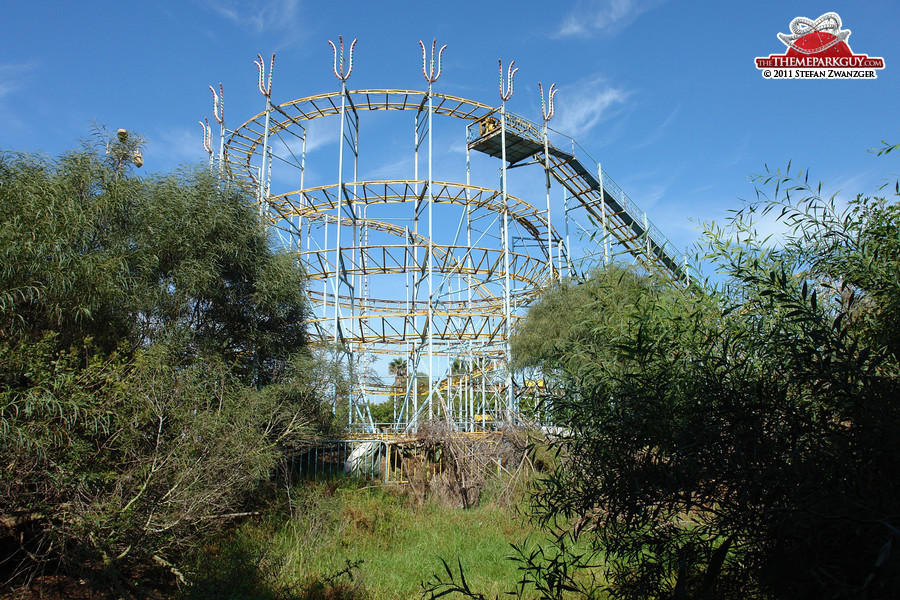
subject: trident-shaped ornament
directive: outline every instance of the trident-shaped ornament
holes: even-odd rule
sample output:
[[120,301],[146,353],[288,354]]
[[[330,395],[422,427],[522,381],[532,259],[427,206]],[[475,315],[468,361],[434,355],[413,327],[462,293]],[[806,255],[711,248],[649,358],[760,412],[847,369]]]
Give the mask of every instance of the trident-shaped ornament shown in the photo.
[[333,71],[335,76],[344,83],[350,77],[353,67],[353,52],[357,39],[354,39],[351,44],[348,52],[349,58],[349,65],[346,74],[344,72],[344,50],[342,36],[339,36],[340,51],[338,57],[338,50],[330,39],[329,43],[333,49],[334,59]]
[[557,91],[555,84],[551,84],[549,91],[546,108],[545,105],[542,85],[539,81],[539,89],[541,97],[541,106],[543,119],[545,122],[551,120],[554,115],[554,97]]
[[430,64],[429,68],[426,68],[427,64],[426,59],[426,49],[424,44],[420,39],[419,43],[422,51],[422,69],[425,80],[430,84],[438,80],[442,71],[441,60],[442,62],[442,55],[447,46],[446,44],[442,46],[437,55],[437,74],[435,74],[435,55],[436,39],[433,39]]
[[203,141],[202,141],[204,150],[212,157],[212,150],[210,144],[212,132],[208,122],[208,118],[204,118],[204,121],[198,121],[203,131]]
[[224,93],[222,84],[220,82],[219,89],[219,93],[217,93],[213,87],[209,85],[209,88],[213,95],[214,105],[214,119],[220,124],[224,124]]
[[268,98],[271,94],[272,80],[274,69],[275,54],[273,52],[271,59],[270,69],[269,71],[267,84],[266,82],[265,73],[265,64],[261,56],[258,53],[257,60],[253,62],[258,67],[259,77],[258,86],[260,93]]
[[502,63],[502,59],[498,59],[500,75],[499,81],[500,95],[502,101],[507,101],[512,97],[514,90],[514,83],[513,82],[515,73],[518,71],[518,67],[514,69],[514,61],[511,61],[508,68],[507,83],[507,89],[505,93],[504,92],[503,74]]

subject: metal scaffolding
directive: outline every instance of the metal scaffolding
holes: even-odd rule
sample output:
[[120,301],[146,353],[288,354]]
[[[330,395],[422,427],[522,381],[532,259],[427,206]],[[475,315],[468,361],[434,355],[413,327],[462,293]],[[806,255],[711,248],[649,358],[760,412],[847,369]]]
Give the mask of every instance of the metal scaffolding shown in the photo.
[[[516,380],[510,368],[509,338],[524,309],[545,285],[610,260],[612,243],[648,267],[685,282],[684,258],[576,141],[550,129],[556,86],[551,86],[546,107],[541,87],[542,127],[507,110],[516,70],[510,62],[505,81],[500,63],[500,107],[435,92],[445,46],[428,58],[420,41],[426,90],[348,89],[356,40],[350,45],[346,71],[343,41],[332,45],[339,91],[273,104],[272,95],[273,54],[267,79],[263,59],[257,55],[260,93],[265,97],[265,109],[232,131],[225,126],[223,89],[213,90],[215,119],[222,129],[217,160],[213,159],[210,125],[202,123],[205,149],[227,177],[244,183],[255,192],[259,207],[283,246],[294,252],[308,274],[307,291],[314,311],[309,321],[311,342],[329,350],[351,382],[348,390],[334,390],[335,410],[345,411],[350,431],[414,431],[426,420],[448,421],[459,431],[485,430],[520,421],[520,398],[541,393],[542,381]],[[375,112],[412,113],[413,165],[411,179],[359,180],[359,164],[367,146],[360,141],[360,120]],[[310,125],[330,116],[339,119],[336,183],[306,187]],[[465,183],[434,179],[435,120],[463,121],[465,133]],[[546,208],[539,208],[509,192],[509,169],[531,164],[543,170],[546,186]],[[472,153],[500,159],[499,188],[472,184]],[[272,162],[292,167],[299,175],[299,189],[272,190]],[[385,401],[393,403],[393,423],[373,423],[369,405]],[[393,382],[372,374],[372,364],[392,358]],[[553,209],[564,214],[565,232],[558,232],[550,220]],[[563,211],[552,199],[553,186],[562,191]],[[572,245],[570,227],[582,233],[583,243]]]

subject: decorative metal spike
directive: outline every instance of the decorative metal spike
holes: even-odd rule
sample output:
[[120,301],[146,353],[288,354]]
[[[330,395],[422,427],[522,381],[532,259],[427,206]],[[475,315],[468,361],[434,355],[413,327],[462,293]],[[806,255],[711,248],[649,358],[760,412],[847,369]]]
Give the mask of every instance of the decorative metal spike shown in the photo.
[[257,60],[253,62],[257,66],[259,75],[258,82],[258,88],[261,94],[265,94],[264,83],[264,63],[261,55],[257,54]]
[[211,137],[211,129],[208,122],[208,118],[204,118],[204,121],[198,121],[203,131],[203,138],[202,142],[204,150],[211,156],[212,155],[212,151],[210,143]]
[[224,123],[224,94],[221,82],[219,86],[221,92],[217,93],[213,87],[209,85],[209,88],[213,95],[214,106],[213,107],[214,120],[220,124]]
[[420,39],[419,43],[422,51],[422,69],[425,80],[431,84],[438,80],[442,72],[442,55],[447,45],[442,46],[437,55],[437,72],[435,75],[435,57],[436,39],[433,39],[430,66],[426,59],[426,49],[424,44]]
[[335,77],[344,82],[350,77],[353,69],[353,55],[354,49],[357,39],[353,39],[348,52],[349,63],[347,72],[344,74],[344,50],[342,36],[339,36],[340,51],[330,39],[329,42],[332,48],[334,57],[333,70]]
[[349,78],[352,72],[353,68],[353,56],[354,48],[357,40],[355,37],[351,45],[349,51],[349,69],[346,75],[347,78]]
[[539,81],[539,89],[541,97],[541,108],[544,121],[548,121],[552,119],[555,113],[554,104],[554,97],[557,91],[555,83],[550,86],[547,103],[546,108],[545,106],[544,96],[542,86],[542,85]]
[[267,97],[271,95],[272,80],[274,68],[275,55],[273,52],[271,59],[268,81],[266,83],[265,72],[265,64],[261,55],[257,54],[257,60],[253,62],[257,66],[259,77],[258,84],[258,88],[261,94]]
[[515,74],[518,70],[518,68],[513,68],[515,61],[511,61],[508,68],[507,77],[507,88],[504,94],[504,87],[502,63],[502,59],[498,59],[500,74],[500,96],[502,101],[507,101],[512,97],[514,90],[514,78]]

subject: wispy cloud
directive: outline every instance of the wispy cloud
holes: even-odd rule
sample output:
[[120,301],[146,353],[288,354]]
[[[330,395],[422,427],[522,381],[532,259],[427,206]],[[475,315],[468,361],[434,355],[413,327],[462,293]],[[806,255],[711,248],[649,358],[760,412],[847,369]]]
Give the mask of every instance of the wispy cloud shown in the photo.
[[178,128],[167,128],[148,138],[144,152],[145,158],[145,168],[152,172],[167,171],[183,163],[200,164],[209,158],[203,149],[201,128],[197,125],[196,130],[182,127]]
[[35,69],[34,63],[8,63],[6,64],[0,64],[0,99],[1,99],[25,87],[25,83],[27,79]]
[[205,0],[205,5],[223,18],[248,29],[255,34],[272,33],[287,35],[292,40],[299,36],[302,31],[300,27],[300,0],[256,0],[249,2],[242,0]]
[[[285,161],[298,164],[304,151],[309,155],[320,148],[335,144],[340,140],[340,122],[337,116],[330,116],[324,118],[311,120],[305,123],[306,137],[306,144],[304,148],[302,138],[287,134],[278,134],[269,140],[270,146],[277,155],[283,155]],[[297,136],[301,135],[301,131],[297,129],[292,130]]]
[[579,139],[585,135],[619,108],[631,93],[623,89],[609,85],[605,80],[598,76],[574,85],[562,87],[559,94],[556,98],[558,108],[557,115],[553,128],[561,132]]
[[22,118],[21,111],[16,109],[14,97],[17,93],[28,89],[29,80],[37,68],[36,64],[32,62],[26,63],[0,63],[0,120],[6,129],[22,131],[30,129],[34,124]]
[[676,117],[680,110],[681,106],[679,105],[673,109],[665,120],[648,135],[642,140],[631,146],[632,151],[633,150],[639,149],[651,146],[662,140],[666,131],[670,125],[674,122]]
[[660,200],[666,197],[669,193],[668,184],[655,183],[643,186],[640,190],[633,190],[636,194],[633,199],[637,202],[643,210],[648,211],[652,208],[656,207]]
[[410,175],[412,171],[412,166],[413,162],[411,158],[401,158],[380,165],[372,171],[372,177],[376,179],[396,179],[406,177]]
[[306,151],[309,153],[317,149],[336,143],[340,141],[340,120],[336,117],[326,117],[326,118],[311,120],[307,126],[307,142]]
[[750,147],[751,137],[751,133],[747,132],[742,137],[740,143],[734,144],[725,152],[720,155],[719,159],[721,168],[729,168],[737,165],[746,160]]
[[661,4],[667,0],[579,0],[571,11],[564,18],[555,31],[555,37],[590,37],[596,35],[613,35],[625,28],[643,13]]

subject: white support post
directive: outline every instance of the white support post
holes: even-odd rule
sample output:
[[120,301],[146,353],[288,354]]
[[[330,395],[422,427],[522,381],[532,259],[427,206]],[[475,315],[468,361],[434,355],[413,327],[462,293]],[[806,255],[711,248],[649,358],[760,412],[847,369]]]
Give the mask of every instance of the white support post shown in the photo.
[[503,78],[502,61],[500,61],[500,96],[502,101],[501,108],[501,187],[503,210],[501,242],[504,268],[504,285],[503,321],[505,360],[504,369],[505,373],[506,395],[505,419],[507,422],[515,417],[515,396],[513,388],[511,365],[511,296],[509,210],[507,183],[507,149],[506,136],[507,126],[505,104],[512,97],[514,88],[513,80],[515,75],[514,60],[509,63],[507,79],[507,90],[503,90]]
[[610,260],[609,251],[609,240],[607,218],[607,213],[605,199],[605,195],[603,179],[603,172],[599,161],[597,165],[598,180],[600,185],[601,209],[602,220],[601,221],[602,225],[604,266],[608,266]]
[[548,102],[545,104],[542,86],[539,81],[539,89],[541,97],[541,105],[543,120],[542,134],[544,147],[544,161],[547,209],[547,247],[549,270],[549,280],[553,282],[554,278],[553,245],[552,236],[551,205],[551,177],[549,151],[548,128],[548,122],[554,117],[554,98],[556,91],[555,83],[551,85],[548,95]]
[[432,82],[429,80],[428,93],[428,150],[427,154],[428,166],[427,194],[428,210],[428,234],[427,267],[428,293],[428,311],[427,315],[429,380],[428,403],[428,415],[429,421],[434,420],[434,408],[433,404],[435,392],[434,383],[434,315],[433,258],[433,207],[434,203],[433,192],[433,146],[432,123],[433,111]]

